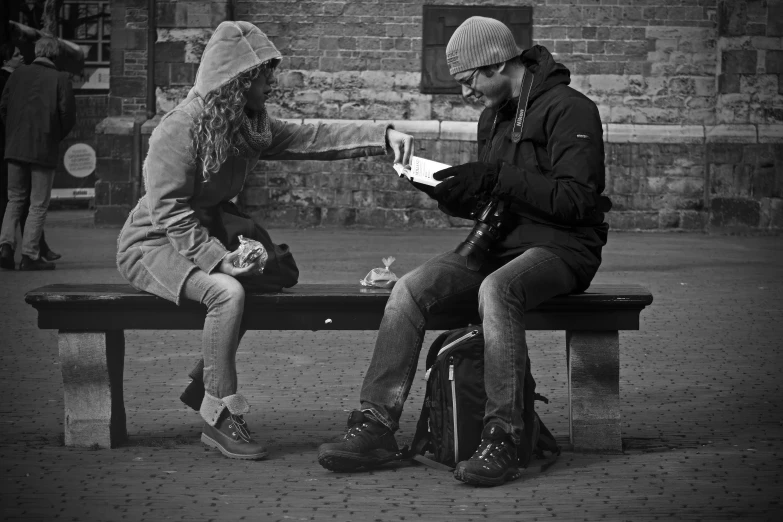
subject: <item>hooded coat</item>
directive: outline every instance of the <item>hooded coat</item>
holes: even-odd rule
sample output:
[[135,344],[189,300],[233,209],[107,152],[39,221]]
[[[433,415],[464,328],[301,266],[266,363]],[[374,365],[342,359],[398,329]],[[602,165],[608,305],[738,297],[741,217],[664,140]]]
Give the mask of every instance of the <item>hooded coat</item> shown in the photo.
[[544,247],[556,254],[573,270],[578,282],[577,291],[585,291],[601,264],[602,246],[606,244],[608,229],[602,210],[611,205],[607,198],[600,195],[605,187],[604,152],[600,117],[595,103],[569,86],[570,74],[566,67],[556,62],[545,47],[535,46],[521,54],[523,65],[534,75],[521,138],[517,144],[512,141],[512,129],[517,110],[517,99],[510,100],[499,109],[485,109],[480,116],[477,133],[479,159],[500,166],[498,181],[494,193],[507,202],[510,208],[506,215],[506,236],[493,246],[493,254],[499,257],[514,257],[532,247]]
[[[229,156],[220,169],[205,182],[201,173],[199,158],[194,155],[191,144],[196,120],[203,110],[205,96],[244,72],[267,62],[279,62],[282,56],[262,31],[249,22],[231,22],[220,23],[205,48],[194,85],[185,99],[162,118],[150,137],[149,149],[143,168],[146,193],[130,213],[118,238],[117,265],[120,273],[134,287],[178,303],[185,280],[193,270],[214,271],[228,251],[216,236],[223,229],[221,205],[239,194],[247,176],[254,168],[259,158]],[[272,142],[260,155],[260,159],[277,160],[292,159],[335,160],[387,153],[385,135],[388,125],[372,123],[323,123],[303,125],[286,122],[270,117]]]

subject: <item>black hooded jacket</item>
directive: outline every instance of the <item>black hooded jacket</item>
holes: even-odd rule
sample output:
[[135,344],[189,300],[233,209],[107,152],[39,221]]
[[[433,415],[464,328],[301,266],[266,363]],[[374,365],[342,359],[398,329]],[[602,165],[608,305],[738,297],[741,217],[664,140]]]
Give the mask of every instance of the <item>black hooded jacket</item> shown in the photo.
[[531,247],[545,247],[560,257],[574,272],[578,281],[578,292],[588,287],[600,264],[602,246],[606,244],[608,228],[602,210],[608,207],[608,198],[600,196],[605,186],[604,152],[600,117],[595,103],[569,86],[570,74],[566,67],[556,62],[545,47],[535,46],[522,54],[523,65],[534,75],[521,141],[515,144],[511,138],[513,122],[517,109],[517,98],[510,100],[499,109],[484,109],[478,124],[478,152],[480,161],[500,165],[498,183],[493,193],[506,202],[506,235],[493,246],[492,253],[499,257],[515,257]]

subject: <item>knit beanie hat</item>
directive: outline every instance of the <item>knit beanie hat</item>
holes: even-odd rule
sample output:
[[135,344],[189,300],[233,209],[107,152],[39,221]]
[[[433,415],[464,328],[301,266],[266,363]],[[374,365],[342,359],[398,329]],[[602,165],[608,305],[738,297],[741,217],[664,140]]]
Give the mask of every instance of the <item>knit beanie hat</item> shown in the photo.
[[500,21],[490,18],[475,16],[468,19],[457,28],[447,44],[446,51],[446,57],[450,75],[468,70],[504,62],[522,54],[523,50],[517,47],[514,37],[510,29]]

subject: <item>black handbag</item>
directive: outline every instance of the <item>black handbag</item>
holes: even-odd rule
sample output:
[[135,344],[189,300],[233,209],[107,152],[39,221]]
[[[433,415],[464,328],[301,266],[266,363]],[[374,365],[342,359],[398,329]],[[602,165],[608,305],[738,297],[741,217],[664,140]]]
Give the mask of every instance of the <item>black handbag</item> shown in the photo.
[[212,220],[214,224],[219,226],[210,227],[210,233],[217,238],[232,252],[240,246],[239,236],[258,241],[263,245],[268,254],[268,258],[263,273],[255,273],[251,275],[243,276],[238,279],[246,289],[256,291],[279,291],[283,288],[289,288],[297,284],[299,271],[293,256],[287,244],[275,244],[267,231],[259,225],[249,216],[245,214],[232,202],[223,202],[219,207],[219,219]]

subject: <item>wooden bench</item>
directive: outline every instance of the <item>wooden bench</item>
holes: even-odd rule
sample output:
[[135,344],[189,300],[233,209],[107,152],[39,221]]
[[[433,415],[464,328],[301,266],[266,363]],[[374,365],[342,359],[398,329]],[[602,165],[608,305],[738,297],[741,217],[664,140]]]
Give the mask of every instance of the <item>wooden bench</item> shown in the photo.
[[[65,413],[65,445],[113,447],[127,439],[123,391],[123,376],[125,349],[124,330],[198,330],[203,328],[206,307],[193,302],[185,302],[180,306],[122,284],[71,285],[54,284],[28,292],[24,300],[38,310],[38,328],[58,330],[58,346],[63,378]],[[594,285],[585,293],[551,299],[525,315],[526,328],[530,330],[565,330],[569,404],[569,436],[574,451],[597,452],[622,452],[620,422],[619,383],[619,330],[639,330],[639,312],[652,302],[652,295],[642,287],[634,285]],[[378,330],[390,291],[364,288],[357,285],[302,284],[279,293],[247,294],[244,324],[249,330]],[[464,326],[466,322],[453,319],[457,314],[432,319],[427,329],[442,330]],[[479,323],[477,315],[470,323]]]

